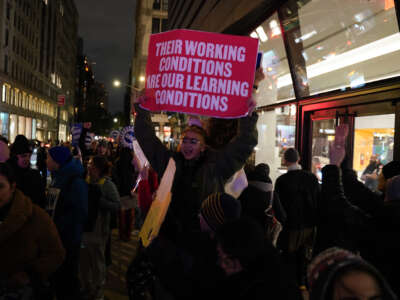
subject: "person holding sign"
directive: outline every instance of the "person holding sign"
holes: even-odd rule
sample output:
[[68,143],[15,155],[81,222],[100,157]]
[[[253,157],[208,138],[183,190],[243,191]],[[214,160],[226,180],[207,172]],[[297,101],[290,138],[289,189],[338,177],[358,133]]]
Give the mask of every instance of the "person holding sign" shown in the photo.
[[[248,101],[248,116],[240,118],[238,135],[223,149],[216,151],[208,148],[206,144],[206,133],[203,128],[193,125],[186,128],[182,134],[178,152],[174,153],[168,150],[156,136],[154,130],[149,112],[136,105],[135,135],[138,141],[151,165],[161,179],[170,157],[176,161],[176,172],[172,189],[172,201],[163,227],[169,238],[179,243],[183,241],[187,242],[193,234],[200,231],[198,216],[200,205],[211,193],[224,191],[224,185],[231,176],[242,167],[257,143],[257,137],[256,124],[258,117],[253,111],[255,107],[255,100],[252,96]],[[256,73],[255,87],[265,76],[260,68]],[[140,97],[136,101],[143,105],[146,101],[147,97]]]

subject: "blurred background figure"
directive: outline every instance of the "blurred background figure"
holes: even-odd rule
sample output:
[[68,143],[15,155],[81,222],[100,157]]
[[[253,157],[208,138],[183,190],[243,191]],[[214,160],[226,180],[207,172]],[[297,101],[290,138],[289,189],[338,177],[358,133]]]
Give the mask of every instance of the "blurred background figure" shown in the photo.
[[42,183],[42,178],[38,170],[32,169],[30,165],[30,161],[32,153],[32,149],[30,144],[28,140],[25,136],[21,135],[17,135],[14,142],[10,148],[10,158],[8,162],[12,167],[16,176],[17,188],[21,191],[32,200],[33,203],[38,205],[44,209],[46,201],[45,188]]
[[47,213],[36,205],[32,204],[31,200],[16,188],[16,179],[12,169],[8,164],[0,163],[0,299],[34,299],[26,295],[33,292],[35,299],[43,299],[44,288],[49,276],[60,266],[64,258],[65,254],[57,229]]
[[380,169],[380,162],[378,158],[378,155],[375,154],[371,155],[371,156],[369,164],[363,172],[361,178],[366,186],[373,191],[376,191],[378,186],[378,177]]

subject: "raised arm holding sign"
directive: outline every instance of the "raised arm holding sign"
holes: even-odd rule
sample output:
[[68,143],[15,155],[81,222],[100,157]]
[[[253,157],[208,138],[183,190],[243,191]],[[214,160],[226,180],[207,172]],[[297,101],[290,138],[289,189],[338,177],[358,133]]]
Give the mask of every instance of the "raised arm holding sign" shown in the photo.
[[[185,240],[189,247],[196,247],[194,237],[200,230],[198,215],[201,202],[213,192],[223,192],[225,183],[244,165],[257,143],[256,123],[258,118],[257,114],[252,112],[255,107],[254,86],[265,77],[260,69],[254,74],[258,41],[250,38],[190,31],[174,31],[163,34],[153,35],[150,41],[146,88],[141,97],[134,96],[136,115],[134,132],[137,140],[152,168],[162,177],[171,158],[175,161],[176,170],[171,189],[171,201],[164,224],[166,229],[160,232],[163,237],[175,242]],[[214,116],[222,118],[239,118],[238,135],[220,151],[211,150],[206,144],[206,130],[196,125],[188,126],[180,136],[179,152],[173,152],[167,149],[155,134],[149,110],[154,111],[166,110],[184,112],[189,114]]]
[[234,118],[245,116],[249,110],[247,102],[252,92],[258,45],[258,40],[250,37],[236,36],[188,30],[174,30],[163,33],[151,35],[148,52],[149,54],[146,72],[146,96],[148,100],[142,107],[151,111],[170,111],[226,118]]

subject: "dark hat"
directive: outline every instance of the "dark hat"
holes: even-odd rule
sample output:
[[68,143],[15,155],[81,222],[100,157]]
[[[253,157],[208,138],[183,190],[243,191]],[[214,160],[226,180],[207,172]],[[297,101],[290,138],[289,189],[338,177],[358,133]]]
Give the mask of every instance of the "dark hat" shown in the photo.
[[294,148],[288,148],[284,153],[284,158],[287,162],[292,163],[294,163],[298,161],[300,157],[299,152]]
[[62,146],[58,146],[50,148],[48,152],[51,157],[55,162],[61,166],[62,166],[68,162],[72,157],[71,153],[69,148]]
[[200,212],[207,224],[211,229],[215,231],[219,226],[223,224],[227,221],[234,220],[239,218],[241,213],[241,206],[240,202],[228,194],[224,193],[214,193],[207,197],[203,202],[200,209]]
[[308,268],[307,275],[310,293],[310,300],[328,299],[329,297],[328,293],[338,274],[352,269],[365,271],[375,278],[377,280],[385,295],[384,299],[397,299],[394,295],[391,289],[381,274],[371,265],[360,257],[350,251],[335,247],[334,248],[330,248],[322,252],[312,260]]
[[272,183],[272,181],[269,176],[270,170],[269,166],[268,165],[264,163],[260,163],[251,170],[247,175],[248,182],[249,181],[257,181],[269,183]]
[[397,175],[400,175],[400,161],[392,161],[388,163],[382,168],[382,173],[384,177],[386,180],[391,178]]
[[14,155],[22,154],[27,153],[32,153],[32,148],[27,138],[23,135],[17,135],[15,139],[13,144],[11,145],[10,150],[11,154]]
[[108,142],[105,140],[103,139],[98,142],[98,147],[103,147],[107,148],[108,146]]
[[393,201],[400,200],[400,174],[389,179],[387,183],[386,193],[386,197],[387,201]]

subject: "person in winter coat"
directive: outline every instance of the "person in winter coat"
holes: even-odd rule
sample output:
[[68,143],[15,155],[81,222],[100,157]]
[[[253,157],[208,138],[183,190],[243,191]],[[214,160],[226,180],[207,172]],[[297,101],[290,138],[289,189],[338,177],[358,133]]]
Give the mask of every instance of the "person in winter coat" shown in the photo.
[[398,236],[400,225],[400,174],[388,180],[387,185],[385,201],[383,207],[378,210],[377,211],[371,221],[372,232],[368,237],[366,245],[366,252],[362,252],[363,256],[376,266],[388,280],[397,295],[400,295],[400,287],[398,283],[400,275],[400,262],[398,258],[400,250],[400,242]]
[[36,204],[45,210],[46,199],[45,188],[42,183],[42,179],[39,171],[35,170],[30,167],[30,160],[32,153],[32,149],[26,137],[22,135],[17,135],[14,142],[10,148],[10,158],[8,162],[12,167],[16,175],[17,181],[17,188],[30,198],[34,204]]
[[108,176],[110,174],[111,166],[107,159],[102,156],[95,156],[89,160],[87,183],[100,189],[99,198],[88,200],[95,202],[89,206],[97,212],[91,215],[93,227],[83,234],[82,242],[84,247],[81,252],[81,261],[80,270],[82,286],[84,293],[86,293],[86,299],[102,299],[104,295],[103,287],[106,279],[106,269],[105,252],[106,244],[111,233],[110,224],[111,214],[119,209],[120,204],[118,191],[115,185]]
[[48,198],[57,198],[53,219],[61,238],[63,245],[66,250],[66,258],[62,266],[54,275],[54,280],[55,292],[58,300],[65,299],[79,299],[80,288],[79,277],[79,270],[80,252],[83,230],[87,221],[88,209],[88,192],[87,185],[82,177],[84,172],[82,164],[77,160],[73,159],[69,149],[61,146],[56,146],[48,150],[47,164],[49,171],[52,172],[53,177],[48,194]]
[[360,250],[360,243],[363,243],[362,239],[367,229],[367,225],[369,217],[365,212],[350,203],[344,194],[341,179],[341,169],[336,165],[327,165],[322,170],[321,200],[319,207],[319,221],[317,229],[317,236],[314,249],[315,255],[328,248],[336,246],[354,251]]
[[31,287],[35,293],[37,288],[46,282],[51,274],[62,264],[65,254],[65,252],[56,228],[48,214],[36,205],[20,191],[16,187],[16,179],[10,166],[4,163],[0,163],[0,298],[2,299],[9,293],[21,294]]
[[286,223],[278,239],[278,246],[283,252],[283,257],[293,269],[292,274],[296,274],[298,284],[300,289],[304,289],[306,279],[305,276],[306,266],[310,260],[315,236],[317,221],[319,193],[319,185],[317,177],[309,171],[303,170],[299,164],[300,156],[297,150],[293,148],[288,148],[284,153],[284,164],[288,167],[288,172],[277,178],[275,185],[275,190],[287,215]]
[[353,170],[349,168],[343,167],[342,163],[342,180],[344,192],[345,195],[352,204],[358,207],[363,210],[370,215],[374,215],[376,211],[382,207],[384,200],[382,196],[376,192],[373,191],[364,185],[357,177],[357,173]]
[[[132,163],[133,157],[132,150],[127,147],[121,148],[119,157],[115,162],[112,174],[112,179],[116,186],[119,192],[120,197],[131,197],[131,191],[135,185],[138,174],[138,170]],[[119,236],[122,241],[129,241],[134,227],[135,215],[135,210],[132,206],[132,208],[126,209],[121,208],[118,215],[119,219]],[[138,201],[135,197],[132,201]]]
[[360,257],[346,250],[338,248],[330,248],[317,255],[309,266],[308,271],[308,281],[310,293],[309,300],[340,300],[345,299],[364,300],[371,299],[394,300],[398,299],[385,279],[375,267],[371,265]]
[[274,245],[276,245],[276,240],[287,218],[286,213],[281,204],[277,193],[273,191],[273,187],[272,182],[269,176],[269,165],[261,163],[247,171],[246,175],[248,182],[248,186],[242,193],[239,198],[242,206],[242,216],[254,218],[265,230],[265,236],[269,238]]
[[[246,117],[240,118],[239,133],[226,147],[219,151],[206,148],[206,133],[203,128],[193,125],[185,129],[181,135],[180,152],[170,152],[156,136],[152,123],[150,113],[136,105],[135,135],[151,166],[161,179],[170,158],[175,159],[176,169],[172,190],[172,200],[165,220],[160,233],[168,235],[174,242],[182,242],[190,247],[187,238],[200,231],[198,216],[201,203],[206,197],[215,192],[223,192],[226,181],[243,166],[257,142],[256,122],[258,117],[256,113],[251,113]],[[248,105],[253,106],[254,102],[250,101]]]

